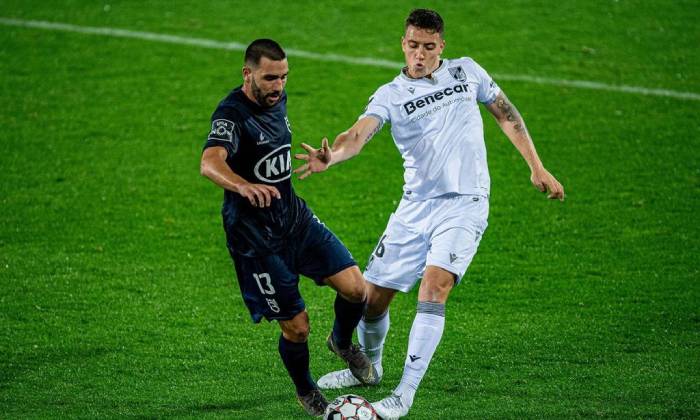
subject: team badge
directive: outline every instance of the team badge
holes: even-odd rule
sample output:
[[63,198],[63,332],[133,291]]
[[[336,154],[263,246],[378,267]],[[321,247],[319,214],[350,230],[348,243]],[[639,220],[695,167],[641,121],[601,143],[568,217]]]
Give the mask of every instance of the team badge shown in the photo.
[[450,74],[458,81],[462,82],[466,81],[466,74],[460,65],[456,67],[452,67],[448,69]]
[[278,313],[280,312],[280,308],[276,300],[274,299],[266,298],[266,301],[268,305],[273,312]]
[[225,119],[217,119],[212,122],[212,127],[210,132],[208,136],[208,140],[216,140],[229,142],[233,142],[233,132],[235,125],[233,122]]

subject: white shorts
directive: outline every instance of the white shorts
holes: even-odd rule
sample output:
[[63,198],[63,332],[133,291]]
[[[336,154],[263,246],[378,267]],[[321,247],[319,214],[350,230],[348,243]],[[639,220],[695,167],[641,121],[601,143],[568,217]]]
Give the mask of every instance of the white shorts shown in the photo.
[[410,201],[402,198],[396,211],[391,215],[385,231],[370,258],[364,274],[367,280],[376,285],[405,292],[410,291],[423,274],[426,266],[430,265],[442,268],[456,275],[457,283],[461,280],[476,252],[481,238],[486,228],[489,208],[487,197],[472,195],[447,195],[422,201]]

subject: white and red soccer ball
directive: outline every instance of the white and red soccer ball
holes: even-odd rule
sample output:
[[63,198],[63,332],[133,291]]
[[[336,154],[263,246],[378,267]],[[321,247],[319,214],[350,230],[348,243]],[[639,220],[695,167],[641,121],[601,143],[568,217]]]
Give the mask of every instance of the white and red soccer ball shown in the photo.
[[327,407],[323,419],[326,420],[378,420],[376,411],[368,401],[357,395],[349,394],[336,397]]

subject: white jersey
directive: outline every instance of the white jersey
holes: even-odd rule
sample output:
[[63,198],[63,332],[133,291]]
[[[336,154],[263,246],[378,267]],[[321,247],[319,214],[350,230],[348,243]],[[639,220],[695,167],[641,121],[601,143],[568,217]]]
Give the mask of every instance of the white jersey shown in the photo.
[[380,87],[370,99],[367,108],[361,117],[372,116],[384,123],[389,122],[394,141],[404,160],[404,197],[412,201],[420,201],[451,193],[489,196],[490,180],[487,165],[482,121],[477,102],[488,104],[494,101],[500,89],[483,68],[469,57],[451,60],[443,59],[438,69],[432,73],[431,78],[411,79],[402,72],[393,81]]

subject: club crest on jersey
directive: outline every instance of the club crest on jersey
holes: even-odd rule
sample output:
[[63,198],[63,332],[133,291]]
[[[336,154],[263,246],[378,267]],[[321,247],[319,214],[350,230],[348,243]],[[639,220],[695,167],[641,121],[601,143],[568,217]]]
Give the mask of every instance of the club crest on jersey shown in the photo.
[[278,313],[280,312],[280,308],[276,300],[274,299],[266,298],[266,301],[268,305],[273,312]]
[[254,173],[257,178],[262,181],[272,183],[278,183],[291,177],[291,145],[284,145],[274,150],[266,155],[258,161],[254,168]]
[[233,142],[233,132],[235,125],[233,122],[225,119],[217,119],[212,122],[212,127],[210,132],[208,136],[208,140],[216,140],[229,142]]
[[461,66],[456,66],[458,67],[454,67],[448,68],[449,73],[458,81],[462,82],[466,81],[467,77],[465,72],[464,71]]

